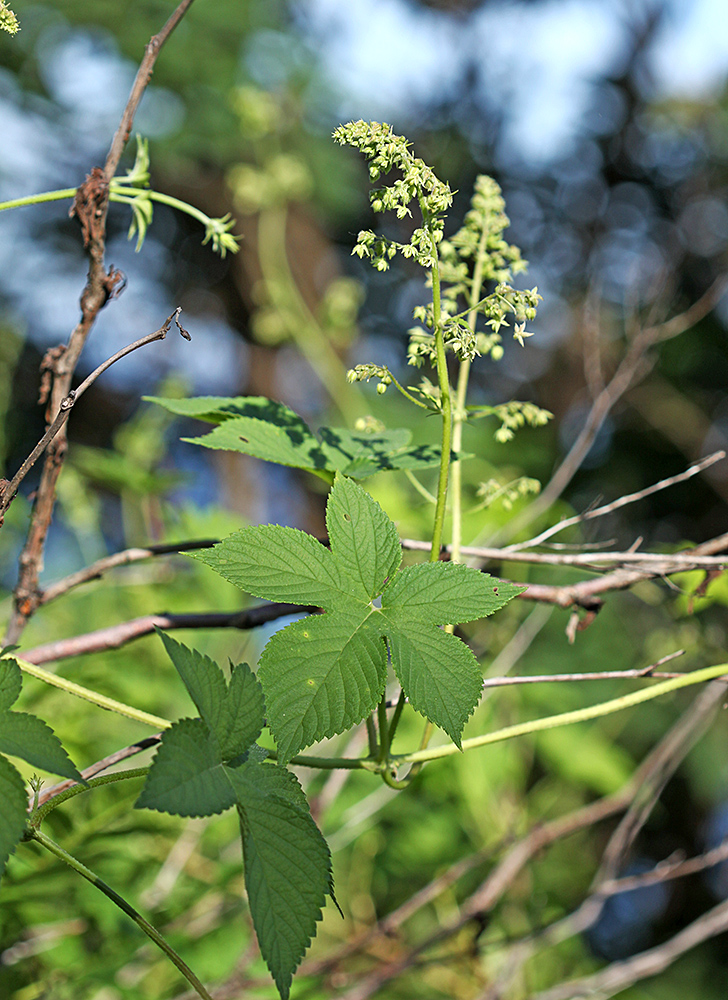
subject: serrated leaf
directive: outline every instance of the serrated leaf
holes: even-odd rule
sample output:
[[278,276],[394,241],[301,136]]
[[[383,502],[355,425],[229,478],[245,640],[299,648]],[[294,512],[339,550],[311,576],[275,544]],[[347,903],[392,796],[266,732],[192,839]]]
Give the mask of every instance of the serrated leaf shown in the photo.
[[323,607],[333,607],[345,597],[352,584],[342,578],[338,564],[328,549],[312,536],[297,529],[275,525],[243,528],[211,548],[193,556],[208,565],[226,579],[255,596],[276,601],[287,601]]
[[265,711],[262,687],[247,663],[240,663],[232,666],[232,671],[225,703],[225,715],[221,718],[216,734],[223,756],[226,760],[251,746],[259,736],[263,728]]
[[47,724],[35,716],[13,711],[2,711],[0,715],[0,753],[18,757],[32,766],[83,783],[83,779],[63,748],[60,741]]
[[217,424],[236,417],[250,417],[276,424],[281,427],[290,427],[310,434],[308,427],[299,415],[284,404],[262,397],[249,396],[231,397],[206,396],[187,399],[175,399],[163,397],[143,396],[143,400],[155,403],[175,414]]
[[15,767],[4,757],[0,756],[0,878],[4,870],[6,862],[20,840],[28,820],[27,808],[28,800],[23,779]]
[[462,623],[488,616],[501,608],[526,588],[492,577],[473,568],[453,563],[436,562],[413,565],[402,570],[387,586],[382,593],[382,608],[393,607],[406,608],[410,616],[437,625]]
[[299,427],[281,426],[270,422],[248,417],[236,417],[224,421],[205,436],[181,439],[187,442],[214,449],[235,451],[281,465],[309,470],[322,470],[327,468],[326,459],[318,441],[301,420]]
[[243,663],[232,668],[230,683],[226,682],[223,672],[215,662],[195,649],[187,647],[162,631],[156,629],[168,653],[204,722],[217,740],[223,761],[244,752],[260,735],[264,722],[264,705],[262,688],[247,664]]
[[334,735],[359,722],[374,709],[383,693],[386,680],[386,650],[380,634],[372,622],[372,610],[366,607],[359,611],[337,612],[296,622],[275,633],[261,655],[258,673],[265,694],[268,723],[276,739],[280,761],[285,764],[301,749],[322,738]]
[[143,788],[135,807],[148,808],[181,816],[207,816],[218,814],[236,803],[236,795],[223,766],[219,744],[201,719],[184,719],[175,723],[164,732]]
[[160,629],[156,629],[157,633],[162,641],[169,656],[184,684],[202,719],[213,733],[217,734],[218,725],[227,694],[227,686],[221,670],[213,660],[194,649],[188,647],[175,639]]
[[237,792],[241,825],[246,885],[252,917],[261,952],[273,976],[282,999],[287,1000],[293,975],[314,934],[327,895],[331,890],[330,854],[325,841],[310,815],[305,798],[294,776],[288,771],[266,764],[247,763],[228,772]]
[[170,412],[216,424],[216,429],[205,435],[182,440],[206,447],[238,452],[283,465],[300,468],[317,474],[339,472],[355,478],[363,478],[385,470],[429,468],[440,463],[440,449],[429,445],[408,446],[412,433],[403,427],[374,433],[352,431],[342,428],[321,427],[317,438],[302,418],[285,405],[263,397],[202,397],[191,399],[171,399],[145,395],[144,400],[159,404]]
[[22,686],[22,674],[16,660],[10,657],[4,657],[0,659],[0,711],[9,709],[16,701],[20,693]]
[[474,654],[459,638],[432,625],[427,628],[423,622],[409,620],[404,611],[392,609],[384,615],[388,622],[387,634],[390,645],[392,665],[412,707],[445,731],[457,746],[461,747],[461,736],[463,727],[479,700],[482,692],[482,674]]
[[400,540],[394,525],[376,501],[367,493],[347,478],[337,474],[327,506],[326,521],[331,546],[338,564],[357,585],[358,595],[367,602],[380,593],[386,579],[396,571],[402,559]]

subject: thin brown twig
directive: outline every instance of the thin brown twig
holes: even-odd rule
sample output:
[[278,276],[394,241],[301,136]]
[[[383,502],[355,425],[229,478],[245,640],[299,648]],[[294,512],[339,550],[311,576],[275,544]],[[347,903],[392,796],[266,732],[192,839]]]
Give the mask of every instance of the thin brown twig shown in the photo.
[[584,997],[607,998],[619,993],[635,983],[663,972],[681,956],[703,942],[728,930],[728,901],[724,901],[705,913],[664,943],[625,960],[614,962],[598,972],[567,983],[563,983],[534,995],[533,1000],[570,1000]]
[[[100,310],[118,292],[122,274],[112,266],[107,273],[104,259],[109,185],[132,127],[134,116],[163,44],[193,1],[182,0],[162,30],[149,43],[108,153],[104,170],[95,167],[77,191],[72,211],[79,219],[89,260],[88,277],[80,299],[81,317],[70,335],[67,345],[54,355],[49,369],[53,376],[48,400],[47,423],[52,424],[71,388],[73,376],[81,353]],[[47,448],[27,535],[19,560],[19,576],[14,592],[14,605],[4,641],[6,645],[15,643],[38,606],[38,582],[46,539],[55,503],[57,481],[64,462],[67,446],[66,427],[62,426]]]
[[141,617],[113,626],[35,647],[23,653],[23,659],[38,665],[71,657],[118,648],[131,641],[153,633],[156,628],[167,630],[190,628],[224,628],[251,629],[284,616],[299,613],[313,612],[319,609],[291,604],[270,604],[235,612],[221,612],[190,614],[154,614]]
[[564,529],[587,520],[603,516],[629,504],[639,501],[657,492],[682,482],[703,471],[726,457],[726,451],[720,450],[695,463],[683,472],[660,481],[651,486],[631,494],[625,495],[609,503],[565,519],[545,530],[535,537],[525,541],[506,546],[507,551],[516,552],[539,545]]
[[0,492],[0,517],[5,512],[15,495],[20,484],[66,422],[74,405],[87,389],[109,368],[120,359],[148,344],[165,339],[172,322],[176,322],[182,336],[189,340],[191,336],[179,325],[179,315],[182,307],[178,307],[158,330],[141,338],[121,349],[107,359],[88,375],[78,387],[61,400],[58,412],[40,440],[29,455],[23,462],[13,478]]
[[596,398],[576,440],[542,492],[525,510],[508,524],[507,529],[511,537],[534,520],[558,498],[581,466],[605,420],[615,405],[634,384],[644,378],[656,361],[649,354],[652,347],[685,332],[710,313],[722,297],[728,285],[728,274],[723,274],[716,279],[702,296],[684,312],[666,322],[642,328],[636,333],[611,379]]
[[108,185],[115,174],[124,149],[130,137],[136,112],[153,73],[154,66],[163,45],[184,16],[194,0],[182,0],[159,32],[151,38],[147,45],[119,124],[114,136],[105,162],[104,175]]
[[102,577],[105,573],[114,568],[131,564],[158,556],[179,553],[212,547],[218,540],[204,539],[196,541],[183,542],[175,544],[156,544],[143,547],[136,547],[123,550],[102,558],[48,586],[40,592],[40,604],[44,605],[64,595],[73,589],[85,583]]
[[[163,735],[159,733],[142,739],[135,743],[119,750],[92,764],[80,772],[84,779],[88,780],[115,765],[125,760],[159,744]],[[67,779],[61,782],[43,789],[39,792],[37,804],[41,805],[79,783],[72,779]],[[31,797],[30,809],[34,805]]]
[[706,870],[728,859],[728,838],[722,841],[720,845],[699,855],[689,858],[668,858],[658,864],[652,869],[637,875],[627,876],[605,881],[599,885],[599,893],[603,895],[613,895],[687,876]]
[[644,678],[669,678],[681,676],[677,673],[661,672],[654,669],[684,654],[685,650],[679,650],[663,657],[655,663],[643,668],[585,673],[531,675],[513,676],[500,676],[483,679],[483,688],[490,688],[513,685],[550,682],[570,682]]
[[[463,555],[481,560],[524,563],[538,565],[595,567],[615,565],[642,564],[652,573],[651,567],[658,565],[673,566],[672,572],[701,568],[711,569],[720,568],[728,562],[728,558],[696,555],[694,549],[673,553],[642,553],[628,550],[615,552],[581,552],[577,553],[561,552],[538,553],[517,551],[509,548],[493,548],[477,546],[462,546],[460,550]],[[417,551],[426,551],[429,547],[429,543],[413,539],[402,539],[402,546],[406,549]],[[449,554],[451,547],[445,546],[443,550]],[[659,575],[665,575],[662,570]]]

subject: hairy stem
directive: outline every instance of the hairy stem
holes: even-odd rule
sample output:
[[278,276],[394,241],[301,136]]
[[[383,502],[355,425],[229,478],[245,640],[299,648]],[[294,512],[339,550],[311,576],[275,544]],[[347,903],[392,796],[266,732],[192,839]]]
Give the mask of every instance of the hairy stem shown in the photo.
[[440,392],[442,422],[441,453],[437,492],[437,498],[430,555],[430,562],[438,561],[441,549],[445,516],[452,441],[452,404],[445,352],[441,311],[440,277],[437,246],[435,239],[431,236],[434,263],[431,271],[432,277],[432,288],[436,367]]
[[[462,751],[472,749],[513,738],[609,715],[687,686],[702,683],[725,676],[728,672],[728,664],[701,669],[636,692],[589,707],[510,726],[478,737],[462,741]],[[424,762],[450,756],[461,752],[455,744],[449,744],[444,746],[393,757],[395,763]]]
[[211,996],[194,973],[154,927],[133,907],[113,889],[92,871],[39,830],[31,829],[28,836],[64,862],[89,882],[95,886],[136,923],[137,925],[163,953],[167,956],[198,995],[205,1000],[212,1000]]

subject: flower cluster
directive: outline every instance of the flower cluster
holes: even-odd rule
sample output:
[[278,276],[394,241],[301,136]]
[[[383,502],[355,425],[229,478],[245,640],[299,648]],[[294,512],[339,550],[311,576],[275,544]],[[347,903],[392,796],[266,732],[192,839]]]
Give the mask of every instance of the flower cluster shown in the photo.
[[413,155],[405,138],[394,134],[390,125],[385,123],[357,121],[340,126],[333,133],[334,140],[343,145],[349,145],[361,151],[369,163],[369,177],[375,183],[383,176],[396,169],[401,175],[388,184],[374,189],[370,192],[371,208],[376,212],[394,211],[399,220],[412,215],[410,206],[413,201],[417,202],[422,218],[422,226],[414,230],[409,243],[400,243],[368,230],[359,233],[353,253],[361,258],[369,258],[376,270],[387,270],[390,262],[397,252],[428,269],[434,267],[438,259],[438,245],[442,239],[444,224],[444,215],[452,203],[452,194],[449,185],[439,180],[432,169],[422,160]]
[[17,17],[13,11],[9,8],[4,0],[0,0],[0,29],[12,34],[16,34],[20,30],[20,26],[18,22]]
[[[463,360],[472,361],[476,356],[489,354],[496,361],[503,356],[499,329],[509,325],[507,317],[512,314],[515,320],[514,337],[521,344],[532,334],[526,330],[526,323],[535,317],[537,305],[541,298],[537,289],[515,290],[511,284],[513,276],[524,271],[527,266],[518,247],[508,244],[502,233],[510,225],[500,187],[492,178],[482,175],[476,178],[474,194],[462,227],[450,240],[442,240],[438,249],[442,294],[442,318],[445,346]],[[434,320],[432,305],[417,307],[414,316],[425,326],[411,329],[408,353],[409,363],[420,367],[425,360],[432,361],[434,349]],[[476,331],[477,314],[483,315],[490,332]],[[485,283],[497,282],[494,291],[481,299],[480,291]]]

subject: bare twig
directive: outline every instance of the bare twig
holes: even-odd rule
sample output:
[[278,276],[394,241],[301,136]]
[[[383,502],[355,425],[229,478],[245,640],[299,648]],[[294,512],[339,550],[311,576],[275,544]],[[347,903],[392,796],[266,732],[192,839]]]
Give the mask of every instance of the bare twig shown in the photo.
[[663,944],[638,954],[626,960],[614,962],[595,974],[550,988],[535,995],[532,1000],[570,1000],[583,997],[604,998],[610,997],[639,981],[663,972],[679,957],[699,944],[728,930],[728,901],[724,901],[702,915]]
[[117,361],[138,349],[158,340],[164,340],[172,322],[176,323],[182,335],[189,340],[191,336],[179,325],[179,315],[182,307],[177,307],[174,313],[170,315],[160,329],[141,338],[117,352],[100,365],[74,390],[61,400],[57,414],[38,443],[30,454],[23,462],[13,478],[0,492],[0,516],[5,512],[15,495],[20,484],[66,422],[74,405],[85,391],[95,382],[97,378]]
[[728,859],[728,839],[724,839],[719,846],[691,858],[669,858],[659,863],[652,869],[637,875],[627,876],[605,881],[599,886],[599,895],[613,895],[687,876],[706,870]]
[[[120,762],[138,754],[159,744],[162,734],[158,734],[144,738],[131,745],[113,753],[98,761],[81,771],[82,776],[86,781]],[[68,779],[55,785],[41,789],[38,798],[38,805],[42,805],[78,783],[72,779]],[[31,799],[30,808],[34,805]]]
[[145,49],[145,53],[138,70],[118,127],[113,138],[105,163],[104,175],[107,185],[116,173],[121,156],[131,134],[134,117],[146,89],[151,79],[155,63],[163,45],[181,20],[194,0],[182,0],[158,34],[152,36]]
[[533,521],[558,498],[581,466],[606,418],[617,403],[633,384],[645,377],[656,360],[649,354],[653,347],[686,331],[711,312],[722,297],[728,285],[728,275],[724,274],[717,278],[706,292],[690,308],[667,322],[643,328],[636,333],[612,378],[597,396],[578,437],[542,492],[523,512],[509,523],[507,533],[511,536]]
[[680,675],[675,673],[658,672],[655,668],[675,658],[684,654],[684,650],[679,650],[664,657],[649,666],[637,669],[606,671],[587,673],[529,675],[510,677],[503,676],[487,678],[483,680],[483,689],[512,685],[552,682],[568,682],[591,681],[614,679],[651,678],[672,678]]
[[137,547],[124,550],[100,559],[76,572],[67,576],[44,589],[40,593],[40,604],[44,605],[64,595],[74,588],[92,580],[99,579],[108,571],[119,566],[125,566],[157,556],[172,554],[212,547],[218,541],[206,539],[175,544],[155,544],[143,548]]
[[507,546],[505,550],[514,552],[523,550],[541,544],[549,538],[565,529],[578,523],[608,514],[626,505],[636,502],[664,489],[682,482],[701,472],[726,457],[726,451],[720,450],[693,464],[684,472],[667,478],[649,487],[631,494],[625,495],[610,503],[563,520],[547,529],[533,538],[526,541]]
[[[52,383],[48,400],[47,423],[51,425],[61,409],[61,404],[69,395],[75,370],[82,350],[100,310],[118,291],[124,276],[112,266],[107,272],[104,259],[109,186],[132,126],[134,116],[162,46],[193,0],[183,0],[160,32],[149,43],[109,151],[104,170],[95,167],[77,191],[72,211],[79,219],[89,259],[88,277],[80,299],[81,318],[70,335],[67,345],[55,353],[49,367]],[[66,429],[62,425],[47,448],[27,536],[19,561],[19,577],[14,592],[14,605],[4,643],[15,643],[38,605],[38,583],[46,537],[54,509],[57,481],[64,462],[67,445]]]
[[96,631],[42,645],[23,653],[23,659],[38,665],[75,656],[118,648],[133,640],[152,633],[157,628],[166,630],[189,628],[225,628],[250,629],[287,615],[315,611],[319,609],[291,604],[270,604],[242,611],[227,613],[169,614],[148,615]]
[[[559,552],[537,553],[519,551],[508,548],[492,548],[476,546],[462,546],[460,550],[463,555],[481,560],[562,566],[573,566],[592,567],[634,564],[643,564],[650,575],[654,575],[653,566],[671,566],[675,568],[660,571],[657,575],[699,568],[712,569],[722,567],[728,562],[728,558],[699,555],[693,549],[678,553],[642,553],[629,550],[616,552],[581,552],[577,553]],[[426,551],[430,543],[412,539],[402,539],[403,548],[418,551]],[[451,546],[445,546],[444,551],[449,553]]]

